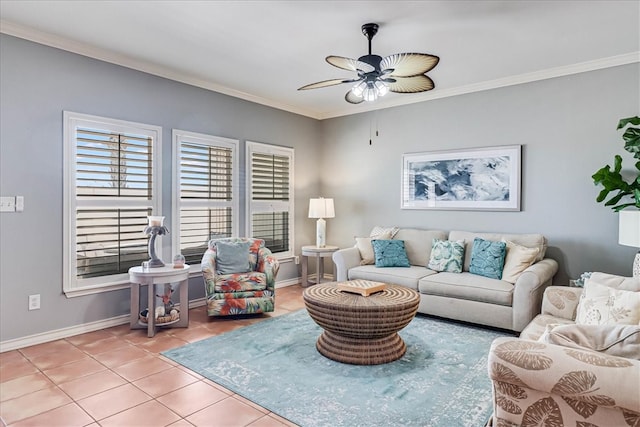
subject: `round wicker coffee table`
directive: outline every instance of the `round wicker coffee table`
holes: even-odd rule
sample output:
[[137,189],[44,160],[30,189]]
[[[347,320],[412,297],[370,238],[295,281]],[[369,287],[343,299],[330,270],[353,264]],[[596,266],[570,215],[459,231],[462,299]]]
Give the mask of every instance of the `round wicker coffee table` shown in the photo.
[[419,294],[415,291],[402,286],[387,284],[383,291],[367,296],[342,291],[337,288],[337,282],[312,286],[304,290],[303,296],[308,313],[316,323],[325,330],[316,342],[316,349],[327,358],[344,363],[363,365],[371,365],[387,363],[398,359],[406,353],[406,345],[397,332],[406,326],[415,316],[419,303]]

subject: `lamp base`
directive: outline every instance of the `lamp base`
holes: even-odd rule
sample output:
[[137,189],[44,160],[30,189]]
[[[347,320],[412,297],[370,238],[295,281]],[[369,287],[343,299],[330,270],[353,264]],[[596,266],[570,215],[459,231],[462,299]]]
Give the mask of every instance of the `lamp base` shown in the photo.
[[152,268],[164,267],[165,265],[162,260],[155,258],[157,259],[150,259],[149,262],[149,267]]
[[632,273],[634,278],[640,278],[640,252],[638,252],[635,257],[633,265],[633,273]]
[[323,248],[326,246],[326,222],[323,218],[319,218],[317,221],[316,226],[316,247]]

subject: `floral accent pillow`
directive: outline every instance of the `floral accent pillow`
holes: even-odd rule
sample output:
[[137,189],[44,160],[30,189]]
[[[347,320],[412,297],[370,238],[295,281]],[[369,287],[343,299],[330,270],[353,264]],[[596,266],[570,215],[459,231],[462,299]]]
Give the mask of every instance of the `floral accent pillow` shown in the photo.
[[406,252],[403,240],[383,240],[373,239],[372,243],[375,255],[375,263],[376,267],[410,267],[410,265]]
[[464,255],[464,240],[454,241],[434,239],[432,245],[432,249],[430,259],[427,268],[440,272],[446,272],[461,273],[462,271]]
[[577,310],[576,324],[589,325],[623,324],[632,325],[636,325],[640,324],[640,292],[629,291],[621,290],[602,285],[592,280],[587,280]]
[[479,238],[475,238],[473,244],[469,272],[475,274],[495,279],[501,279],[503,270],[506,251],[506,243],[501,241],[490,241]]

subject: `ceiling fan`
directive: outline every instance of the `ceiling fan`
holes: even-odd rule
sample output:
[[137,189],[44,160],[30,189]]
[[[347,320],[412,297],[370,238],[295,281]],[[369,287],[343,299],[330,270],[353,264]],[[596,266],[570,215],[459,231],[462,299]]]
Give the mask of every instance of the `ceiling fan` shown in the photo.
[[398,53],[383,58],[378,55],[373,55],[371,51],[371,42],[378,30],[378,24],[372,23],[362,24],[362,31],[368,40],[369,54],[362,56],[356,60],[339,56],[327,56],[325,61],[338,68],[357,72],[358,77],[351,79],[334,79],[317,82],[299,88],[298,90],[304,90],[320,88],[346,83],[355,83],[345,96],[346,101],[353,104],[358,104],[364,101],[373,101],[389,92],[402,93],[414,93],[432,90],[435,86],[433,81],[425,74],[436,66],[439,61],[439,57],[432,55],[420,53]]

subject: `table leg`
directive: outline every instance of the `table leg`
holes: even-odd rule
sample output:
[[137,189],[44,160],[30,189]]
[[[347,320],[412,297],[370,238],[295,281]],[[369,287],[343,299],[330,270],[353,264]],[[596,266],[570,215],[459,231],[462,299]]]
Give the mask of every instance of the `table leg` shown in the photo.
[[316,283],[318,284],[322,283],[322,281],[324,278],[324,261],[322,256],[318,255],[316,257],[316,274],[317,278]]
[[302,255],[302,272],[301,283],[303,287],[307,287],[309,285],[308,280],[308,257],[304,255]]
[[148,305],[149,307],[147,327],[148,337],[154,337],[155,333],[155,301],[156,303],[155,296],[155,284],[151,283],[148,286]]
[[131,299],[130,303],[131,307],[130,318],[130,328],[133,328],[137,326],[139,319],[139,314],[140,310],[139,306],[140,294],[139,295],[140,289],[140,285],[137,283],[131,283]]
[[189,319],[189,311],[188,288],[188,279],[187,279],[179,283],[180,291],[179,295],[180,299],[180,320],[176,324],[176,326],[181,327],[188,327]]

